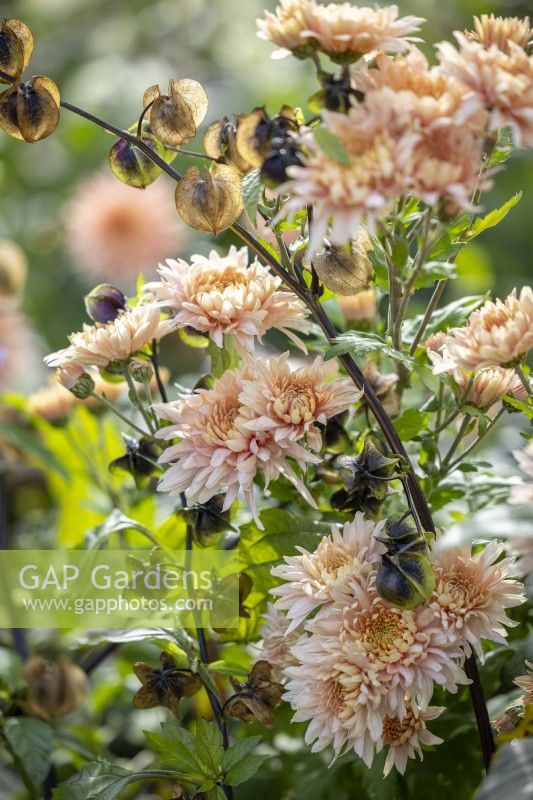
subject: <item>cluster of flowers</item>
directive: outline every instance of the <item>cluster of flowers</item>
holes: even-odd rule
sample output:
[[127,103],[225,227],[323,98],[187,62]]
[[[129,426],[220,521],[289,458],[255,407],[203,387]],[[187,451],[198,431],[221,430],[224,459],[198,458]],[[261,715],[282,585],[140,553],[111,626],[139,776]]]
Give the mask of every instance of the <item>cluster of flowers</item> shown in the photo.
[[258,526],[262,528],[255,506],[252,483],[258,471],[263,474],[265,486],[281,474],[287,477],[310,504],[315,505],[313,498],[289,461],[294,461],[303,473],[309,463],[317,463],[321,460],[316,454],[321,449],[321,434],[317,425],[344,411],[361,396],[348,378],[337,378],[324,383],[324,364],[320,356],[311,365],[292,369],[285,354],[268,360],[257,359],[238,369],[226,371],[210,389],[201,389],[174,402],[155,405],[156,413],[172,423],[158,432],[158,436],[166,440],[180,438],[179,443],[167,448],[160,460],[171,464],[160,484],[160,488],[175,493],[186,492],[188,502],[205,502],[215,495],[225,491],[224,510],[232,504],[240,490],[244,492]]
[[518,295],[515,290],[503,301],[488,301],[479,309],[473,312],[464,326],[451,329],[447,332],[434,334],[426,340],[425,345],[435,374],[448,373],[456,383],[458,393],[465,401],[486,410],[506,394],[521,400],[526,400],[527,392],[512,366],[520,361],[533,346],[533,289],[524,286]]
[[317,752],[332,744],[335,758],[352,748],[370,767],[375,753],[388,746],[385,774],[394,766],[403,774],[408,758],[422,757],[421,744],[438,744],[441,740],[426,729],[426,724],[445,709],[429,705],[436,684],[450,692],[468,682],[461,668],[465,657],[473,650],[482,658],[482,639],[505,643],[505,625],[512,626],[504,611],[524,601],[522,584],[513,578],[517,573],[514,557],[501,558],[503,546],[494,541],[472,556],[470,546],[436,552],[432,557],[436,582],[432,597],[424,604],[409,611],[389,604],[376,592],[375,577],[385,547],[379,540],[385,523],[368,520],[359,511],[352,522],[322,539],[313,553],[300,548],[300,555],[285,558],[285,563],[271,570],[282,582],[272,592],[278,599],[270,605],[264,627],[262,657],[277,665],[278,677],[285,682],[285,698],[295,710],[294,721],[309,721],[305,739]]
[[[47,364],[57,367],[59,383],[82,397],[95,388],[90,367],[117,373],[129,368],[133,372],[153,340],[187,326],[210,337],[220,347],[229,335],[245,360],[241,368],[226,371],[209,389],[201,389],[176,401],[154,405],[155,413],[172,423],[157,432],[161,439],[170,440],[179,437],[180,442],[166,449],[160,461],[170,465],[159,487],[162,491],[186,492],[188,502],[203,502],[224,491],[226,509],[242,489],[256,517],[252,484],[257,473],[261,471],[266,485],[283,473],[313,506],[314,500],[291,464],[293,460],[303,474],[309,463],[317,463],[322,438],[318,426],[345,410],[362,396],[347,377],[325,381],[326,372],[321,356],[307,366],[291,368],[287,354],[266,360],[250,359],[255,343],[272,327],[284,333],[305,350],[304,344],[293,331],[306,332],[309,327],[306,308],[292,293],[278,289],[281,282],[256,261],[248,265],[248,250],[232,247],[224,258],[213,250],[208,257],[193,256],[190,264],[183,261],[169,261],[160,267],[160,281],[145,285],[147,302],[120,310],[113,320],[84,326],[82,331],[70,335],[70,346],[46,357]],[[169,318],[161,318],[162,306],[170,312]]]
[[437,47],[439,66],[430,67],[424,55],[405,38],[422,20],[410,17],[396,20],[397,7],[375,10],[342,5],[319,6],[308,0],[289,0],[259,23],[260,35],[300,55],[309,55],[309,49],[342,53],[346,63],[367,54],[351,77],[353,92],[347,113],[323,111],[323,124],[336,137],[345,153],[336,153],[322,147],[311,131],[302,135],[303,165],[288,167],[289,180],[280,190],[292,194],[282,213],[290,215],[312,202],[315,212],[310,247],[316,250],[326,231],[333,242],[347,242],[362,220],[370,227],[389,212],[399,197],[409,194],[432,205],[442,198],[455,207],[472,208],[472,199],[484,180],[478,170],[486,138],[495,138],[502,127],[511,127],[517,146],[533,146],[533,58],[526,49],[532,33],[528,20],[482,16],[471,33],[457,35],[459,50],[446,42]]

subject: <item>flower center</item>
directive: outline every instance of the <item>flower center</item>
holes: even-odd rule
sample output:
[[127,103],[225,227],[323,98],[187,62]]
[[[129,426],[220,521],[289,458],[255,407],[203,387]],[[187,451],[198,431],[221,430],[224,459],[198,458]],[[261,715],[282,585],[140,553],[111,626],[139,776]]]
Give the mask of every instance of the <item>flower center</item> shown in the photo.
[[383,737],[386,743],[390,745],[399,745],[411,738],[413,717],[412,711],[408,708],[406,717],[403,721],[386,715],[383,719]]
[[412,627],[402,614],[386,608],[380,608],[376,611],[366,612],[356,623],[356,635],[369,656],[374,657],[377,661],[385,663],[393,663],[400,660],[414,641]]
[[327,699],[327,704],[331,711],[339,712],[343,707],[345,703],[345,689],[337,678],[331,677],[325,683],[324,689]]
[[211,292],[218,292],[222,293],[229,288],[233,288],[244,285],[245,279],[243,273],[233,266],[229,266],[221,270],[214,270],[210,273],[201,275],[201,280],[196,287],[198,293]]
[[239,412],[239,406],[237,398],[228,398],[230,399],[217,401],[212,407],[210,416],[206,424],[206,428],[205,435],[208,441],[218,440],[222,441],[226,440],[233,429],[234,422]]
[[310,387],[301,384],[292,380],[289,377],[282,380],[273,390],[273,398],[271,401],[271,411],[279,418],[288,424],[297,425],[311,421],[314,417],[317,405],[316,396]]

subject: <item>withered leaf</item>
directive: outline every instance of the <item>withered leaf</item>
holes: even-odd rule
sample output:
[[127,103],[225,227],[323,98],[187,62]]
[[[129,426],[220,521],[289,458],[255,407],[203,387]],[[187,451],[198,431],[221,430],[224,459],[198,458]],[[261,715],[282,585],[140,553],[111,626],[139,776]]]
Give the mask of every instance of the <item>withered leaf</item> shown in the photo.
[[0,125],[11,137],[32,143],[47,137],[55,130],[59,121],[59,109],[60,97],[58,88],[52,80],[44,76],[37,76],[27,83],[17,83],[0,95]]
[[177,147],[189,141],[195,136],[197,127],[203,120],[207,112],[208,102],[207,94],[199,82],[190,79],[169,80],[168,95],[162,95],[158,86],[152,86],[144,92],[143,102],[145,107],[152,103],[149,113],[150,125],[155,136],[162,142],[171,147]]
[[202,177],[197,167],[189,168],[181,181],[177,184],[175,196],[177,210],[186,223],[195,229],[216,235],[233,224],[241,213],[243,205],[241,189],[242,185],[240,173],[232,166],[220,164],[215,166],[212,172],[208,172]]
[[[21,21],[17,19],[5,19],[2,23],[0,30],[0,70],[17,79],[28,64],[33,50],[33,37],[28,27]],[[0,78],[0,83],[8,83],[10,82]]]
[[312,260],[312,265],[318,277],[325,286],[337,294],[345,296],[354,295],[368,288],[374,276],[373,266],[367,254],[372,245],[367,233],[363,229],[347,248],[340,245],[328,246],[324,251],[315,255]]

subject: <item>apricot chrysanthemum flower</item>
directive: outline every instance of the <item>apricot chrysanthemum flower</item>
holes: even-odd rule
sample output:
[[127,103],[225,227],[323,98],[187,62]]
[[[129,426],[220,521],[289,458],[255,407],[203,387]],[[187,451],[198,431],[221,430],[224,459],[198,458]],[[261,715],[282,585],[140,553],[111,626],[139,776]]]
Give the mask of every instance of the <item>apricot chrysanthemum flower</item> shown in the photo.
[[[489,301],[470,315],[466,327],[450,329],[444,345],[447,352],[455,362],[456,366],[468,369],[477,369],[488,366],[505,365],[522,357],[533,347],[533,289],[524,286],[518,295],[515,289],[505,300]],[[437,367],[434,371],[444,371]]]
[[48,366],[65,367],[71,363],[80,367],[91,366],[102,368],[108,368],[110,364],[126,364],[128,359],[155,339],[170,333],[175,327],[171,320],[160,320],[160,307],[153,305],[140,305],[121,311],[115,319],[106,323],[84,324],[82,331],[73,333],[69,336],[70,346],[46,356],[45,362]]
[[103,172],[91,177],[80,184],[65,213],[66,245],[71,255],[75,269],[87,283],[109,280],[110,275],[126,286],[134,286],[138,273],[152,274],[158,261],[177,251],[185,241],[187,234],[185,226],[180,224],[176,211],[172,190],[163,182],[157,182],[142,190],[125,185],[110,174]]
[[272,676],[274,681],[282,683],[285,679],[285,668],[299,663],[291,651],[292,646],[297,642],[302,632],[299,627],[288,633],[287,632],[290,621],[273,603],[268,603],[267,610],[263,618],[263,623],[260,629],[260,634],[262,638],[262,647],[260,655],[260,659],[268,661],[272,668]]
[[337,597],[350,596],[352,592],[352,583],[367,577],[374,562],[379,561],[379,554],[383,552],[383,547],[376,539],[383,529],[384,523],[365,519],[362,512],[357,512],[353,520],[340,529],[334,525],[330,536],[324,536],[320,541],[315,551],[311,553],[301,547],[297,548],[301,555],[284,557],[285,563],[272,569],[272,574],[285,582],[273,589],[272,594],[278,597],[276,607],[286,612],[291,622],[287,629],[289,633],[303,622],[314,610]]
[[533,37],[533,30],[530,25],[529,17],[522,18],[512,17],[497,17],[493,14],[484,14],[478,17],[474,17],[474,31],[467,31],[468,38],[479,42],[487,49],[492,45],[496,45],[500,51],[506,52],[511,41],[524,48],[526,47]]
[[439,716],[446,709],[443,707],[430,706],[425,709],[414,709],[408,706],[406,716],[402,718],[385,716],[383,720],[383,734],[382,743],[389,748],[384,767],[384,776],[387,776],[394,766],[402,775],[405,771],[408,759],[418,757],[422,760],[423,756],[421,745],[433,745],[440,744],[443,740],[430,732],[427,728],[425,723]]
[[281,279],[273,275],[257,261],[248,264],[248,249],[232,246],[226,256],[221,256],[213,249],[207,257],[193,254],[190,264],[182,260],[169,260],[159,268],[161,281],[147,284],[145,288],[153,293],[159,305],[171,308],[177,327],[189,326],[208,335],[219,346],[223,346],[223,335],[232,335],[241,350],[253,351],[255,338],[260,340],[270,328],[278,328],[305,351],[305,347],[293,331],[305,332],[309,329],[308,312],[304,304],[292,292],[280,290]]
[[357,391],[349,378],[336,378],[328,382],[324,382],[324,364],[322,356],[318,356],[313,363],[293,370],[288,363],[288,353],[263,361],[251,377],[243,380],[243,390],[240,398],[243,406],[244,428],[254,431],[270,432],[275,442],[281,444],[304,438],[311,449],[319,452],[323,440],[316,423],[324,424],[332,417],[348,409],[350,405],[362,396],[362,391]]
[[434,563],[436,582],[432,604],[439,614],[443,631],[450,640],[458,642],[469,655],[471,648],[482,658],[483,652],[481,643],[483,639],[505,644],[506,630],[504,626],[510,627],[516,624],[507,617],[505,610],[519,605],[525,600],[523,584],[514,578],[521,573],[513,556],[499,559],[504,549],[503,545],[493,540],[482,550],[472,555],[470,545],[442,550],[436,555]]
[[523,45],[526,35],[526,22],[516,25],[513,20],[499,20],[486,18],[476,26],[476,33],[471,35],[455,32],[458,48],[446,41],[437,45],[441,69],[462,83],[476,94],[483,105],[489,112],[488,130],[495,132],[507,125],[512,129],[516,146],[533,147],[533,56],[528,55]]
[[311,0],[282,0],[274,15],[266,11],[265,20],[258,20],[259,37],[271,41],[283,49],[278,57],[292,51],[299,55],[305,55],[307,50],[315,48],[342,62],[355,61],[365,54],[377,50],[396,52],[405,49],[408,42],[413,41],[411,34],[417,32],[424,18],[409,16],[398,18],[398,7],[394,5],[381,8],[357,7],[347,2],[324,5]]
[[325,233],[335,244],[348,242],[363,220],[370,228],[389,211],[399,195],[411,194],[433,205],[439,198],[447,198],[460,207],[471,208],[471,197],[479,172],[485,112],[475,102],[471,102],[466,91],[445,76],[429,69],[422,54],[414,53],[407,57],[378,59],[379,68],[362,74],[360,84],[365,90],[364,102],[353,103],[347,114],[323,112],[323,124],[342,143],[346,156],[335,158],[323,151],[311,133],[302,136],[305,152],[302,166],[292,166],[287,171],[291,178],[280,188],[293,194],[282,212],[289,216],[307,204],[313,204],[315,213],[311,232],[310,251],[317,250]]
[[376,289],[372,288],[364,290],[355,295],[339,296],[337,300],[339,304],[344,318],[346,322],[352,322],[371,321],[377,316],[377,302]]
[[160,458],[161,463],[171,463],[169,468],[159,484],[159,490],[174,493],[185,492],[189,503],[205,502],[218,493],[225,492],[224,510],[232,504],[241,489],[244,493],[256,521],[261,526],[255,507],[253,492],[253,480],[257,472],[262,472],[266,487],[282,473],[292,482],[311,505],[315,505],[313,498],[291,464],[292,459],[304,473],[308,463],[317,463],[320,459],[295,441],[285,440],[282,445],[275,441],[270,431],[255,431],[246,427],[242,401],[243,381],[253,375],[249,367],[227,371],[216,381],[211,389],[202,389],[175,402],[154,405],[157,414],[173,423],[157,432],[160,439],[171,440],[179,436],[182,441],[167,448]]

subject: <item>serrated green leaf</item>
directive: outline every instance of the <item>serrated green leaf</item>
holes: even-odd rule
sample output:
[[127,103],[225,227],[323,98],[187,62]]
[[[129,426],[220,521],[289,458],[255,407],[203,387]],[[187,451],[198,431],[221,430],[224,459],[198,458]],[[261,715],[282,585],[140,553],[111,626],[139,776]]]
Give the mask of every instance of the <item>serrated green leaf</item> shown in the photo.
[[533,419],[533,407],[509,395],[504,395],[502,398],[504,405],[509,406],[525,414],[528,419]]
[[219,775],[221,762],[224,752],[222,736],[220,731],[216,723],[207,721],[199,717],[196,724],[195,741],[196,753],[201,762],[207,766],[213,776]]
[[262,190],[261,174],[260,169],[253,169],[244,176],[242,184],[242,194],[244,207],[247,215],[252,223],[255,223],[257,212],[260,194]]
[[326,360],[345,354],[352,354],[356,356],[365,357],[371,354],[378,352],[382,353],[390,358],[403,364],[406,368],[411,369],[413,365],[413,359],[407,355],[395,349],[390,345],[374,333],[353,330],[339,335],[336,339],[334,344],[327,350],[325,356]]
[[344,166],[350,166],[351,160],[349,155],[340,139],[327,128],[321,126],[315,128],[313,131],[314,138],[320,148],[328,157]]
[[258,770],[269,756],[266,754],[262,755],[251,755],[242,759],[228,770],[225,775],[225,779],[228,784],[234,786],[238,785],[250,779]]
[[186,773],[191,781],[201,783],[207,778],[211,776],[211,772],[196,754],[195,741],[189,732],[174,723],[163,723],[162,728],[162,734],[144,731],[144,735],[150,746],[160,757],[162,764],[173,768],[181,773]]
[[231,768],[242,759],[248,756],[255,748],[261,740],[261,736],[251,736],[240,740],[230,746],[223,756],[221,765],[224,772]]
[[[486,297],[482,295],[476,296],[468,296],[452,302],[434,312],[427,326],[425,334],[425,338],[438,331],[462,325],[472,312],[481,306],[485,302]],[[424,315],[420,315],[408,321],[404,324],[404,338],[406,342],[411,342],[422,321]]]
[[468,238],[472,239],[476,237],[486,230],[497,225],[506,217],[509,212],[522,198],[522,192],[520,191],[514,195],[505,203],[497,209],[495,209],[483,217],[475,220],[468,233]]
[[454,280],[457,276],[457,265],[452,261],[427,261],[424,265],[414,285],[415,289],[432,287],[435,282],[439,280]]

